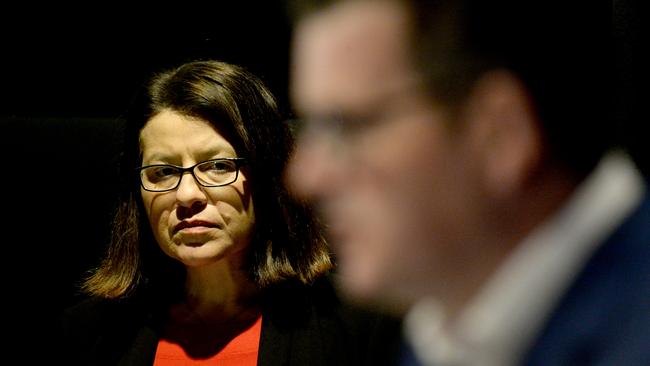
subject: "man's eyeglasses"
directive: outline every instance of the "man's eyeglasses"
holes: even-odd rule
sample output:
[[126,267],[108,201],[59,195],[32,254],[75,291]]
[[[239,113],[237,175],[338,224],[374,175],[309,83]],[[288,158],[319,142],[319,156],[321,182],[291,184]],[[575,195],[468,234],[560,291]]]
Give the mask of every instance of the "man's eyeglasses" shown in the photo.
[[305,135],[313,137],[326,137],[333,141],[342,142],[349,145],[354,145],[359,137],[363,136],[370,130],[388,123],[411,117],[420,110],[416,101],[420,100],[424,92],[418,79],[414,81],[409,79],[402,84],[377,96],[360,107],[346,111],[339,110],[327,113],[321,113],[305,118],[290,119],[285,122],[295,137]]
[[157,164],[144,166],[136,168],[139,174],[141,185],[144,190],[154,192],[162,192],[174,190],[178,187],[185,172],[190,172],[198,184],[205,187],[217,187],[231,184],[237,180],[240,168],[245,164],[246,158],[220,158],[200,162],[192,166],[185,168],[173,165],[165,164]]
[[300,118],[290,119],[285,121],[293,135],[297,138],[304,136],[311,136],[326,137],[332,141],[353,143],[356,138],[372,127],[386,120],[381,116],[346,116],[338,114],[317,116],[309,118]]

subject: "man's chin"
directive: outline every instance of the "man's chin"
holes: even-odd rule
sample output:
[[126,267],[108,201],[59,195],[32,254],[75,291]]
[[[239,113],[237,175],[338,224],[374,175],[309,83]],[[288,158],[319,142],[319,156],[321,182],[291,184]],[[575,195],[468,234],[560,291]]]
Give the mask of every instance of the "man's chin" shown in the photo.
[[353,268],[346,268],[344,266],[339,268],[339,273],[336,278],[341,295],[347,301],[358,306],[370,308],[398,315],[402,314],[408,310],[410,302],[400,294],[391,290],[390,283],[390,279],[385,279],[380,276],[372,276],[368,273],[361,273]]

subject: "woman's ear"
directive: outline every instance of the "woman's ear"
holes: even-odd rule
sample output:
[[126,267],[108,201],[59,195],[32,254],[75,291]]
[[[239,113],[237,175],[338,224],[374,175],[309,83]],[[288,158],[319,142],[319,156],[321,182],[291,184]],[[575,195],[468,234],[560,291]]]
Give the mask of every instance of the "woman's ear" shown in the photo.
[[497,70],[485,74],[477,82],[469,97],[465,115],[470,141],[480,163],[481,174],[487,193],[504,198],[520,191],[535,172],[541,160],[543,141],[535,110],[524,84],[514,75],[507,71]]

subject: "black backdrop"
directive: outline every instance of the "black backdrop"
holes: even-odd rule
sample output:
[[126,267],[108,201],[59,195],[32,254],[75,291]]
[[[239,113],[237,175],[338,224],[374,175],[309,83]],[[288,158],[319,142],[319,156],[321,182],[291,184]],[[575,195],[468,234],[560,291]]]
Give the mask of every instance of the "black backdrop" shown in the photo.
[[127,104],[134,86],[152,71],[190,59],[210,57],[241,64],[265,79],[281,100],[286,100],[287,51],[289,31],[281,1],[237,0],[233,1],[195,2],[187,1],[170,6],[147,9],[142,3],[139,10],[126,5],[109,5],[86,7],[26,3],[20,7],[8,8],[3,4],[1,28],[3,94],[2,115],[111,117],[122,112]]
[[0,287],[7,317],[2,317],[3,332],[16,340],[8,350],[25,359],[46,359],[52,321],[61,309],[77,300],[77,285],[85,271],[95,265],[107,242],[111,215],[116,195],[116,160],[120,145],[122,118],[138,86],[153,72],[195,58],[215,58],[245,66],[264,80],[278,98],[284,112],[288,112],[287,93],[288,52],[290,31],[281,1],[239,1],[187,2],[148,8],[143,4],[129,6],[112,3],[85,5],[46,4],[0,5],[0,87],[3,91],[0,101],[0,140],[1,190],[4,200],[0,238]]

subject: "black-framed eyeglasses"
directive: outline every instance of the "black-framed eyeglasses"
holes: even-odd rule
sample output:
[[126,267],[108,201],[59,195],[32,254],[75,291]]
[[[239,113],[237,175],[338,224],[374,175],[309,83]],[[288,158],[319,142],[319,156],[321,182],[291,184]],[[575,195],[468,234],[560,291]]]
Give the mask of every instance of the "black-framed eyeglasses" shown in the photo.
[[225,186],[231,184],[237,180],[240,168],[246,163],[246,158],[218,158],[200,162],[192,166],[186,168],[168,164],[157,164],[144,166],[136,168],[139,174],[141,186],[144,190],[154,192],[164,192],[173,190],[178,187],[185,172],[190,172],[198,184],[205,187],[214,187]]

